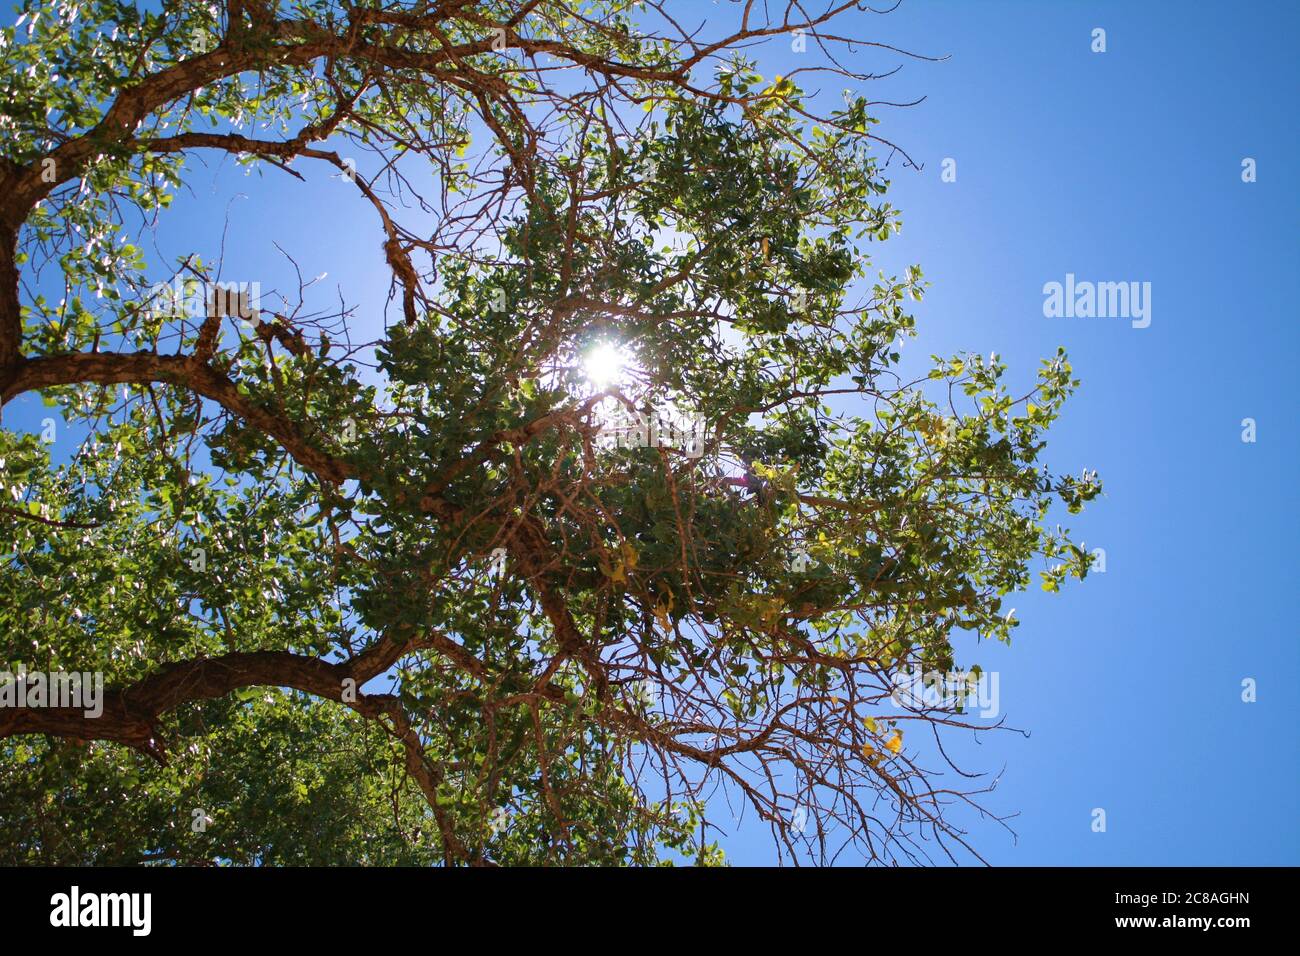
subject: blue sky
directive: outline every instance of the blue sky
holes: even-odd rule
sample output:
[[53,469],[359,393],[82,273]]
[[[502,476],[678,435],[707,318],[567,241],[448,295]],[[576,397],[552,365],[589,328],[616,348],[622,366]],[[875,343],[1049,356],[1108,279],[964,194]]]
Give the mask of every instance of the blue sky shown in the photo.
[[[1035,593],[1011,599],[1022,622],[1010,647],[966,644],[962,662],[1000,671],[1000,704],[1008,723],[1032,734],[986,733],[956,749],[966,769],[1005,770],[986,807],[1013,814],[1014,840],[991,821],[968,820],[974,844],[994,864],[1300,864],[1300,824],[1297,819],[1300,634],[1291,615],[1298,574],[1296,384],[1300,199],[1294,107],[1300,68],[1290,44],[1300,24],[1300,5],[906,0],[887,17],[864,15],[854,33],[948,61],[905,63],[898,75],[869,84],[873,100],[926,100],[915,108],[882,110],[879,133],[905,147],[923,171],[895,165],[890,200],[903,211],[903,232],[878,249],[877,263],[889,271],[920,262],[932,287],[916,311],[919,335],[903,350],[910,359],[969,350],[1003,356],[1010,380],[1028,382],[1038,361],[1064,344],[1082,385],[1049,436],[1048,460],[1060,471],[1097,468],[1106,494],[1068,523],[1089,545],[1106,550],[1107,569],[1054,595]],[[1069,273],[1081,280],[1152,282],[1152,324],[1140,330],[1121,318],[1043,318],[1043,285]],[[766,843],[758,832],[729,849],[734,862],[766,862]],[[864,53],[848,63],[877,73],[898,59]],[[1244,157],[1257,160],[1258,182],[1241,182]],[[1243,703],[1241,681],[1258,681],[1258,702]],[[1092,833],[1092,809],[1107,812],[1107,832]],[[1106,29],[1106,53],[1090,51],[1096,27]],[[1246,416],[1257,421],[1257,442],[1241,441]],[[956,182],[941,181],[943,159],[956,159]],[[796,56],[775,57],[773,73],[791,68]]]
[[[878,267],[894,272],[919,262],[932,286],[917,315],[919,336],[905,347],[906,362],[968,350],[1001,355],[1011,381],[1029,383],[1039,361],[1064,344],[1083,385],[1050,435],[1048,458],[1057,472],[1096,468],[1106,483],[1106,495],[1068,523],[1089,546],[1105,548],[1107,569],[1052,596],[1034,592],[1009,600],[1022,623],[1011,646],[962,644],[960,662],[1000,672],[1000,704],[1008,723],[1030,733],[965,735],[953,748],[965,768],[1003,773],[984,805],[1013,819],[1014,838],[992,821],[964,817],[975,845],[994,864],[1299,864],[1299,634],[1290,614],[1300,570],[1293,543],[1298,535],[1295,363],[1300,360],[1296,98],[1300,68],[1292,47],[1300,22],[1300,5],[908,0],[890,16],[859,15],[841,31],[948,59],[938,63],[907,61],[897,75],[868,85],[873,99],[926,101],[908,109],[881,109],[880,133],[907,149],[923,171],[892,162],[890,201],[903,211],[903,233],[876,249]],[[278,257],[272,239],[296,255],[307,278],[328,270],[321,290],[339,287],[359,306],[358,325],[377,331],[388,281],[371,212],[337,179],[305,185],[274,171],[247,177],[220,156],[207,155],[210,172],[195,177],[157,238],[165,257],[217,247],[228,208],[227,277],[259,275]],[[1124,319],[1045,319],[1042,286],[1069,273],[1081,280],[1151,282],[1152,324],[1137,330]],[[766,828],[744,827],[723,843],[735,864],[773,862]],[[32,397],[6,408],[5,426],[36,429],[45,411]],[[891,69],[898,57],[859,49],[846,64],[866,72]],[[788,72],[797,56],[776,45],[759,58],[765,74]],[[689,3],[692,14],[731,13],[730,4]],[[1244,678],[1258,681],[1258,702],[1240,700]],[[1241,161],[1257,161],[1258,182],[1242,183]],[[1105,28],[1107,52],[1091,53],[1092,30]],[[1240,440],[1246,417],[1257,421],[1257,442]],[[1107,831],[1093,833],[1091,812],[1106,809]],[[956,160],[956,182],[941,181],[943,159]]]

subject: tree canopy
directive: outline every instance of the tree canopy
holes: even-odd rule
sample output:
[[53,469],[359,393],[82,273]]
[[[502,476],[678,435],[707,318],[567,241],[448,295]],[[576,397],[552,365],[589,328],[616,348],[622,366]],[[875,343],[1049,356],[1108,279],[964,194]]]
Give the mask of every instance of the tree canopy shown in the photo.
[[[7,862],[598,864],[723,861],[733,814],[764,822],[784,859],[904,862],[976,853],[949,810],[979,797],[937,777],[922,736],[968,725],[960,707],[890,704],[903,669],[953,670],[957,633],[1007,640],[1017,623],[1002,599],[1041,573],[1045,589],[1087,573],[1088,558],[1049,514],[1078,510],[1101,489],[1093,472],[1056,474],[1043,462],[1044,434],[1077,382],[1063,352],[1044,360],[1032,382],[1013,392],[995,355],[939,356],[919,379],[902,376],[897,345],[926,286],[919,268],[873,277],[870,247],[898,231],[884,167],[909,161],[878,133],[859,60],[873,45],[837,30],[853,3],[690,6],[641,2],[322,0],[133,3],[118,0],[28,0],[0,38],[0,399],[37,393],[59,411],[75,448],[8,425],[0,430],[0,661],[9,669],[103,673],[103,714],[56,706],[0,707],[0,860]],[[221,273],[221,249],[196,248],[173,262],[147,256],[140,236],[183,227],[167,207],[214,152],[275,177],[332,178],[369,214],[393,285],[383,323],[373,301],[320,307],[308,285],[275,305]],[[807,65],[784,76],[760,77],[752,46],[763,41],[807,50]],[[834,109],[804,88],[850,87]],[[326,244],[292,256],[328,258]]]

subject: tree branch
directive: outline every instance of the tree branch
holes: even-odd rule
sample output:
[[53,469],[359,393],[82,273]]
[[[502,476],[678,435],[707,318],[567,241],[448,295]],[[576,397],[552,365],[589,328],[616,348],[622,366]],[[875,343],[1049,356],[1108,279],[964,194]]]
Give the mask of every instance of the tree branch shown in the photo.
[[254,427],[275,438],[298,463],[327,481],[338,483],[352,476],[353,470],[348,462],[320,450],[309,442],[298,425],[254,403],[225,375],[189,356],[161,355],[150,352],[122,353],[92,352],[43,357],[21,361],[6,375],[0,371],[0,406],[23,392],[56,386],[81,383],[114,384],[160,382],[183,386],[219,404]]

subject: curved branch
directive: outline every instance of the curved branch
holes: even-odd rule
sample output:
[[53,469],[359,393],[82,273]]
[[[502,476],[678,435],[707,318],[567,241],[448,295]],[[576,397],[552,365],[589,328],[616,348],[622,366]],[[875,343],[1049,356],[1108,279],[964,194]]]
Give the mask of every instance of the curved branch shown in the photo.
[[0,407],[21,393],[49,387],[82,383],[111,384],[159,382],[184,386],[211,400],[277,440],[298,463],[324,480],[339,484],[354,473],[348,462],[322,451],[309,442],[298,425],[256,404],[228,378],[213,368],[189,356],[137,352],[133,353],[89,352],[20,360],[7,375],[0,372]]

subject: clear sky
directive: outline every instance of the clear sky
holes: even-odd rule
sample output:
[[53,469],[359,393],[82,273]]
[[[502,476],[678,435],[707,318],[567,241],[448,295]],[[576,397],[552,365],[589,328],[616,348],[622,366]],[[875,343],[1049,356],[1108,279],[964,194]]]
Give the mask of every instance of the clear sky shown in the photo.
[[[933,286],[916,311],[919,334],[903,351],[913,359],[965,350],[998,353],[1009,364],[1008,380],[1027,382],[1038,361],[1064,344],[1082,385],[1049,436],[1047,459],[1057,471],[1098,468],[1107,492],[1068,525],[1107,556],[1106,570],[1053,595],[1038,593],[1010,598],[1022,622],[1010,647],[966,644],[962,661],[1000,672],[1000,705],[1007,722],[1032,734],[994,733],[956,749],[966,769],[1006,770],[985,804],[999,813],[1017,813],[1014,839],[990,821],[969,820],[974,844],[995,864],[1299,864],[1300,631],[1293,616],[1297,592],[1297,363],[1300,359],[1300,217],[1298,3],[906,1],[890,16],[861,15],[852,33],[949,60],[906,63],[896,76],[869,84],[873,100],[927,100],[912,108],[881,110],[880,134],[905,147],[923,171],[895,165],[890,200],[903,211],[903,232],[878,250],[883,269],[919,262]],[[1121,318],[1044,318],[1043,285],[1077,280],[1151,282],[1151,324],[1143,329]],[[763,862],[769,853],[759,835],[730,850],[734,862]],[[863,52],[850,65],[880,73],[899,59]],[[1244,678],[1257,680],[1258,702],[1242,702]],[[1242,159],[1256,159],[1257,182],[1242,182]],[[1257,421],[1257,442],[1242,442],[1242,419]],[[1092,53],[1093,29],[1106,30],[1106,53]],[[1106,833],[1092,832],[1092,810],[1106,810]],[[945,158],[956,160],[956,182],[942,181]],[[788,70],[797,57],[788,53],[772,71]]]
[[[948,60],[906,61],[900,73],[867,87],[876,100],[926,100],[907,109],[881,109],[879,133],[904,147],[923,169],[892,162],[890,201],[903,211],[903,233],[877,249],[879,267],[893,272],[918,262],[933,286],[915,310],[920,336],[905,346],[906,361],[967,350],[1000,354],[1011,382],[1029,382],[1039,361],[1064,344],[1083,385],[1050,435],[1047,459],[1056,471],[1099,470],[1107,492],[1069,524],[1089,546],[1105,548],[1107,568],[1057,595],[1021,594],[1006,602],[1022,622],[1011,648],[962,642],[958,662],[1000,672],[1000,707],[1008,723],[1029,732],[966,735],[952,749],[966,768],[1003,773],[986,806],[1010,819],[1015,838],[993,821],[967,818],[972,842],[995,864],[1299,864],[1300,631],[1292,617],[1297,588],[1297,409],[1300,128],[1296,122],[1300,3],[1223,3],[907,0],[889,16],[858,14],[842,31]],[[164,257],[217,250],[227,209],[226,277],[289,276],[271,239],[296,256],[307,279],[328,270],[317,305],[327,309],[336,286],[359,307],[359,325],[377,331],[387,282],[372,212],[338,179],[302,184],[276,171],[247,177],[228,160],[210,154],[156,239]],[[1121,318],[1045,318],[1043,286],[1069,274],[1081,281],[1151,283],[1151,323],[1142,329]],[[773,862],[767,831],[746,826],[723,843],[734,863]],[[30,396],[5,410],[6,427],[37,429],[46,411]],[[860,49],[845,61],[856,70],[884,72],[900,62],[898,56]],[[789,72],[799,56],[778,45],[761,56],[765,74]],[[691,16],[734,16],[731,3],[681,2]],[[1242,702],[1242,681],[1257,680],[1258,702]],[[1257,163],[1257,182],[1242,182],[1242,159]],[[1106,810],[1106,833],[1092,832],[1094,807]],[[1092,53],[1094,28],[1106,30],[1106,53]],[[1244,418],[1256,420],[1257,441],[1242,442]],[[955,160],[956,182],[943,182],[944,159]]]

